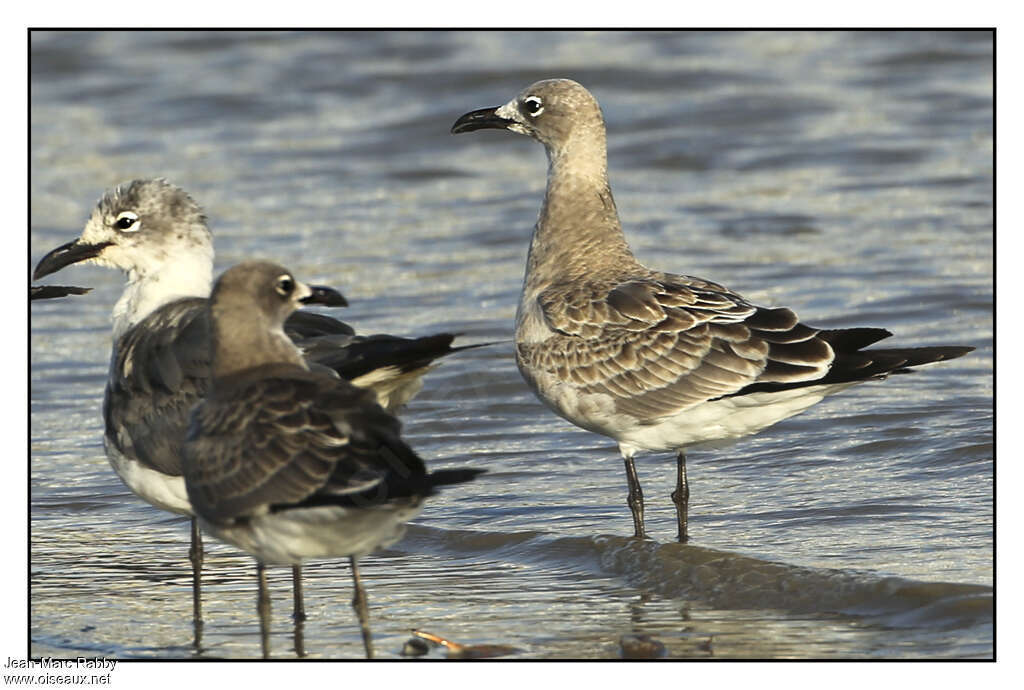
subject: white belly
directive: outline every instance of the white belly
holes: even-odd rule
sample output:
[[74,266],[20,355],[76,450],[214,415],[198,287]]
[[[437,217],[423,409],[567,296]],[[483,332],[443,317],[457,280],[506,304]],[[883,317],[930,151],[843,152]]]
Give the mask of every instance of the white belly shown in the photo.
[[810,386],[777,392],[766,392],[722,398],[673,413],[669,413],[651,423],[643,424],[636,418],[616,411],[614,397],[606,394],[584,394],[575,386],[546,375],[535,376],[521,367],[521,372],[539,398],[556,413],[579,427],[613,438],[630,454],[640,449],[655,451],[680,451],[691,447],[736,439],[762,430],[784,419],[801,413],[830,394],[854,385],[850,383]]
[[846,383],[804,387],[778,392],[765,392],[725,398],[702,404],[648,425],[634,424],[618,431],[615,437],[624,448],[645,449],[655,451],[679,451],[701,445],[711,445],[756,433],[780,421],[801,413],[830,394],[855,384]]
[[200,517],[201,527],[210,534],[247,552],[266,564],[295,565],[310,559],[325,559],[349,556],[359,557],[398,541],[405,532],[405,522],[420,512],[422,504],[421,500],[399,506],[390,505],[372,508],[320,507],[288,510],[254,517],[232,524],[220,525],[209,522]]
[[135,494],[149,503],[161,509],[178,514],[189,516],[194,514],[188,497],[183,476],[170,476],[143,466],[138,460],[124,456],[106,437],[104,443],[107,456],[113,468],[128,488]]

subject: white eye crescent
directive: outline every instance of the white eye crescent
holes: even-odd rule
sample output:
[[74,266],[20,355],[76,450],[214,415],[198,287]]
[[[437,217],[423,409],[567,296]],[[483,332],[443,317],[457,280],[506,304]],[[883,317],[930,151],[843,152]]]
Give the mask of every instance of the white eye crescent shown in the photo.
[[288,274],[279,275],[275,285],[275,289],[281,296],[287,296],[291,294],[295,287],[294,279]]
[[531,95],[522,100],[522,110],[528,115],[532,117],[537,117],[542,113],[544,108],[542,100],[540,97]]
[[122,211],[117,217],[114,222],[114,227],[123,232],[134,232],[140,229],[139,216],[135,213],[131,211]]

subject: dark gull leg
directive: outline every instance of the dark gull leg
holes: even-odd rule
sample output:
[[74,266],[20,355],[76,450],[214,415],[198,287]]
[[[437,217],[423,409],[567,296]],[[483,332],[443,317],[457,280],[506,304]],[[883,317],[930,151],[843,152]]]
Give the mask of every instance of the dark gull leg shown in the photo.
[[306,655],[304,647],[304,622],[296,619],[294,622],[294,649],[298,658],[304,658]]
[[304,602],[301,579],[301,565],[293,565],[292,569],[293,589],[293,599],[294,603],[293,614],[293,619],[297,622],[301,622],[307,619],[304,609]]
[[634,461],[632,456],[624,457],[625,466],[629,488],[627,503],[631,510],[634,524],[634,537],[641,538],[645,537],[644,524],[644,515],[643,494],[634,465]]
[[270,658],[270,643],[269,639],[270,617],[270,610],[271,606],[269,594],[267,587],[265,571],[265,566],[261,561],[257,561],[258,596],[257,607],[260,619],[261,639],[261,643],[263,658],[267,659]]
[[350,561],[352,572],[354,587],[354,593],[352,605],[356,612],[358,617],[362,633],[366,655],[366,658],[373,659],[373,652],[372,639],[369,624],[368,608],[366,595],[361,580],[357,566],[356,558],[350,555]]
[[294,639],[296,655],[300,658],[305,657],[304,642],[304,622],[307,618],[304,609],[304,602],[301,578],[301,565],[294,565],[292,568],[293,590],[293,601]]
[[203,561],[203,551],[202,540],[196,517],[192,516],[191,521],[191,542],[189,556],[193,569],[193,616],[194,626],[198,633],[202,626],[201,599],[201,569]]
[[678,527],[678,541],[685,544],[688,540],[688,513],[689,489],[686,472],[686,464],[684,452],[680,451],[677,455],[677,486],[671,497],[676,506]]

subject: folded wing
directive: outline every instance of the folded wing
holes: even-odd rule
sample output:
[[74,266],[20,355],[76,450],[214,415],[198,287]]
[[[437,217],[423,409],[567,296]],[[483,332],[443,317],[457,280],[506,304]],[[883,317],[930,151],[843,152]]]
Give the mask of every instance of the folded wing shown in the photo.
[[720,285],[692,277],[652,272],[649,277],[625,282],[601,281],[552,286],[538,297],[538,303],[553,336],[537,344],[520,343],[519,354],[533,368],[551,372],[586,393],[603,393],[613,397],[617,410],[648,422],[720,397],[735,394],[756,383],[805,384],[826,376],[836,356],[830,343],[817,335],[820,331],[801,324],[791,309],[757,307]]

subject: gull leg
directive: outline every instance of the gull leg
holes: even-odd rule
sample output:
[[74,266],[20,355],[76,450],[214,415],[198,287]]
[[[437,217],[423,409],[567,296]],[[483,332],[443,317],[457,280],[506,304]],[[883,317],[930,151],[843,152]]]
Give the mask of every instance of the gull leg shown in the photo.
[[688,504],[690,492],[687,479],[685,455],[683,451],[679,451],[677,455],[677,483],[675,491],[670,495],[676,506],[678,529],[678,541],[685,544],[688,540]]
[[304,658],[306,655],[304,647],[304,622],[297,619],[294,622],[294,649],[298,658]]
[[644,524],[644,516],[643,493],[636,472],[633,457],[631,456],[624,456],[624,460],[629,488],[627,503],[631,510],[634,524],[634,537],[641,538],[645,537]]
[[270,609],[271,607],[269,593],[267,587],[264,562],[257,561],[258,596],[257,607],[260,619],[261,639],[262,654],[264,659],[270,658],[270,644],[269,639],[270,617]]
[[204,555],[202,541],[196,517],[192,516],[191,521],[191,540],[189,556],[193,569],[193,621],[196,632],[197,640],[202,628],[201,593],[201,569]]
[[293,589],[293,599],[294,603],[293,612],[293,619],[297,622],[301,622],[307,619],[304,608],[304,600],[301,579],[301,565],[293,565],[292,569]]
[[301,565],[294,565],[292,568],[293,590],[293,600],[294,640],[296,655],[301,658],[305,656],[304,644],[304,621],[307,619],[304,608],[304,602],[301,578]]
[[373,659],[373,652],[372,639],[369,624],[368,608],[366,595],[362,584],[357,565],[356,558],[350,555],[350,561],[352,572],[354,587],[354,593],[352,605],[356,612],[360,625],[367,659]]

